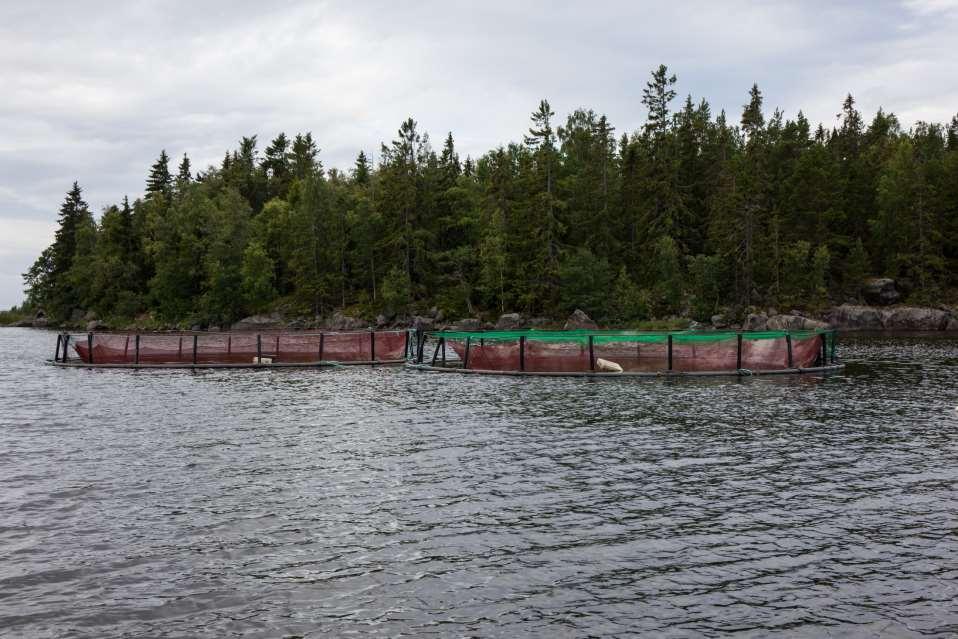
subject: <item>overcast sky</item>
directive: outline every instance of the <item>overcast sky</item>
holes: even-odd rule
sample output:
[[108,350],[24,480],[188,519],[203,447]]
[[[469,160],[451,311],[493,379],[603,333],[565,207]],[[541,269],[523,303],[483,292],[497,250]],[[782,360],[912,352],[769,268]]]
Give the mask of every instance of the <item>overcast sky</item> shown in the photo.
[[75,179],[95,213],[125,196],[140,196],[149,166],[164,148],[176,162],[186,152],[198,168],[220,160],[242,135],[258,134],[262,148],[279,132],[313,132],[325,165],[348,169],[359,150],[378,154],[379,142],[392,139],[401,121],[412,115],[437,144],[451,130],[462,155],[477,155],[501,143],[520,139],[540,98],[548,98],[560,119],[577,106],[607,114],[619,133],[639,128],[645,117],[640,95],[651,69],[664,62],[678,75],[678,94],[708,99],[715,112],[724,107],[736,122],[753,81],[763,90],[768,113],[778,105],[791,117],[801,108],[812,121],[833,125],[845,94],[851,92],[868,119],[879,106],[896,113],[907,128],[917,120],[947,122],[958,110],[958,0],[835,3],[633,2],[382,2],[37,2],[2,2],[0,16],[0,308],[23,301],[21,274],[52,239],[59,204]]

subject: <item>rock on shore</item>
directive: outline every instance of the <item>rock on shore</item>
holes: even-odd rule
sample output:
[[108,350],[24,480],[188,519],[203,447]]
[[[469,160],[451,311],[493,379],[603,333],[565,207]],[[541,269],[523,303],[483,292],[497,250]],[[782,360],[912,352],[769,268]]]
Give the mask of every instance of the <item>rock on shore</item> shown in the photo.
[[938,308],[905,306],[886,308],[856,305],[843,305],[829,310],[826,314],[827,321],[835,328],[850,330],[879,330],[924,331],[958,330],[958,319],[953,312]]
[[593,330],[598,328],[598,325],[583,311],[577,308],[569,317],[564,326],[564,330],[569,330],[582,329]]
[[231,328],[238,331],[249,330],[262,330],[280,328],[285,326],[284,319],[280,313],[276,312],[268,314],[259,314],[246,317],[233,324]]
[[518,313],[508,313],[500,316],[495,326],[495,330],[514,330],[522,328],[524,324],[523,316]]
[[790,330],[790,331],[824,329],[829,327],[829,323],[795,314],[774,314],[770,316],[763,313],[758,314],[748,314],[743,327],[745,331]]
[[871,305],[876,305],[885,306],[894,304],[900,300],[901,295],[897,289],[895,280],[888,278],[871,278],[866,281],[862,287],[861,292],[866,302]]

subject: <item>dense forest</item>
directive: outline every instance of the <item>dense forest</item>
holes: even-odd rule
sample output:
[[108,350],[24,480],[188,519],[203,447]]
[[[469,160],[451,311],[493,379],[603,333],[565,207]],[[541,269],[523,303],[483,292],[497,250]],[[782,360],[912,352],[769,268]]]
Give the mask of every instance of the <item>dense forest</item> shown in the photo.
[[500,146],[477,158],[460,158],[450,133],[437,148],[412,118],[402,123],[394,140],[382,146],[375,166],[360,152],[349,172],[325,167],[312,134],[278,135],[262,149],[256,136],[244,137],[219,165],[195,172],[187,156],[172,164],[165,150],[149,171],[144,197],[107,207],[96,220],[75,183],[61,207],[55,240],[25,275],[27,305],[62,323],[90,311],[117,325],[137,318],[158,324],[224,325],[251,313],[278,309],[288,316],[324,316],[339,308],[360,316],[405,314],[436,306],[452,317],[492,315],[508,310],[555,318],[579,307],[609,325],[677,314],[704,320],[719,310],[738,316],[753,307],[820,308],[830,303],[857,299],[863,279],[874,274],[895,277],[911,303],[953,301],[958,283],[958,115],[948,125],[920,122],[904,132],[895,116],[880,110],[868,122],[847,95],[833,126],[813,126],[801,112],[787,120],[779,109],[768,113],[757,85],[748,92],[740,117],[713,112],[706,100],[676,100],[676,77],[663,65],[652,73],[641,98],[649,116],[640,130],[618,134],[604,115],[578,109],[559,122],[546,99],[541,101],[521,142]]

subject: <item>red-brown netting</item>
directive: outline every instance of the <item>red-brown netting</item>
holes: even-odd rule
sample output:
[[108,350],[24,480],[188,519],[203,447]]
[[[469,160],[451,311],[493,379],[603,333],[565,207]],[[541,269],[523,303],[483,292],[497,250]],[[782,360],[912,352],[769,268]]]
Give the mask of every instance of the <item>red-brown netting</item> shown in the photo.
[[[739,339],[736,333],[688,334],[673,335],[671,370],[679,372],[717,372],[744,369],[762,371],[813,367],[822,355],[822,333],[802,332],[791,335],[792,359],[789,363],[787,333],[769,333],[743,334],[740,362],[738,350]],[[592,370],[588,334],[537,333],[529,331],[516,338],[477,333],[465,340],[461,334],[452,333],[444,338],[466,367],[472,370],[544,372],[588,372]],[[659,372],[669,370],[668,339],[667,335],[610,333],[593,335],[592,357],[616,363],[626,372]]]
[[71,336],[71,344],[82,361],[97,364],[193,364],[254,364],[258,356],[276,363],[353,362],[387,362],[404,360],[406,348],[406,331],[392,331],[302,334],[292,333],[261,333],[157,334],[140,334],[138,349],[136,335],[99,333],[92,334],[92,361],[87,335]]

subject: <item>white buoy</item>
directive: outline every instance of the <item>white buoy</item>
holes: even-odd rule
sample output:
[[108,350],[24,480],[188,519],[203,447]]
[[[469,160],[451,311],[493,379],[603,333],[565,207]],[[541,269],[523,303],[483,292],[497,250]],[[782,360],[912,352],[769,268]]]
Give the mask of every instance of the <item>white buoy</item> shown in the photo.
[[614,372],[619,373],[623,372],[623,368],[618,363],[599,358],[595,360],[595,368],[597,371],[608,372]]

